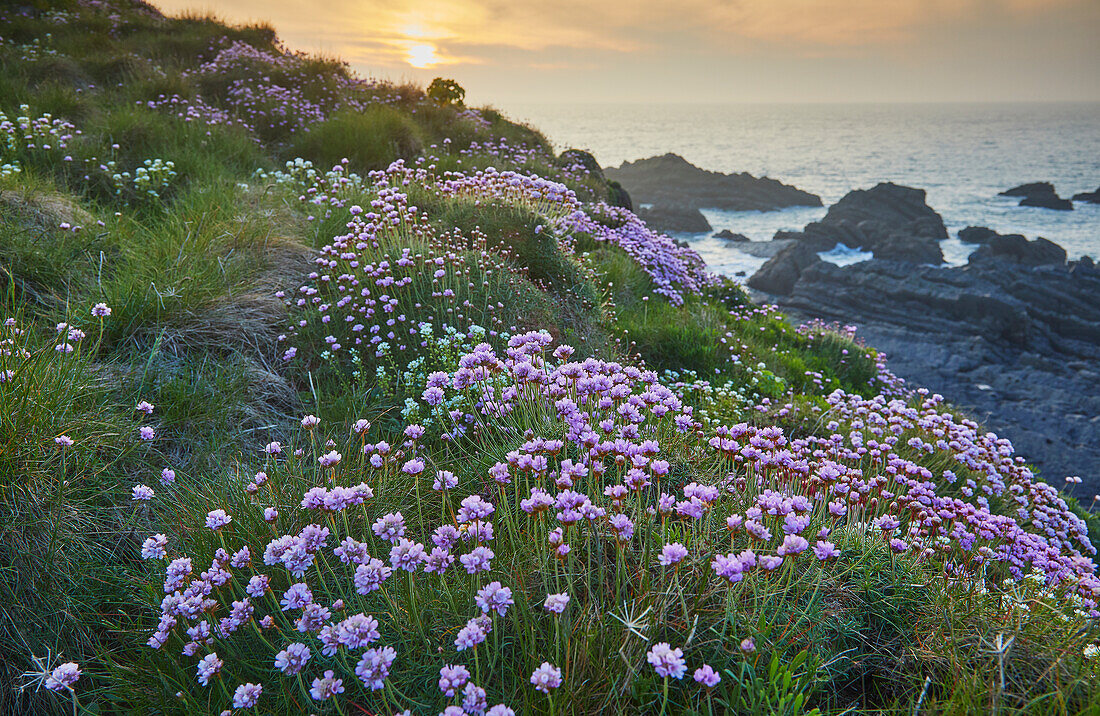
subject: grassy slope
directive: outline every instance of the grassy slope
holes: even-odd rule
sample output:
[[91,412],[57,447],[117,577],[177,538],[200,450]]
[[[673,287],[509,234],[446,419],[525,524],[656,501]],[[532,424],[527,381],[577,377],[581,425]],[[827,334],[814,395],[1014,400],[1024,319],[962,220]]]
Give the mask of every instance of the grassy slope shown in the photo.
[[[475,116],[428,101],[417,88],[354,84],[340,63],[304,57],[274,78],[316,104],[348,103],[306,134],[273,120],[279,107],[265,107],[250,127],[182,120],[166,107],[147,107],[165,94],[232,108],[230,83],[257,77],[247,62],[204,74],[196,69],[233,40],[275,54],[275,36],[266,26],[231,28],[206,18],[165,19],[139,5],[119,4],[117,16],[76,3],[45,3],[30,14],[0,16],[0,109],[13,119],[22,105],[70,121],[83,132],[64,152],[19,146],[6,151],[22,170],[0,180],[0,255],[3,313],[29,332],[3,335],[34,354],[30,360],[5,359],[21,373],[4,391],[0,451],[0,681],[12,683],[48,650],[85,663],[91,684],[77,691],[103,711],[180,710],[173,693],[194,688],[194,665],[150,654],[143,643],[156,622],[157,579],[136,554],[145,536],[162,530],[208,561],[216,545],[195,528],[214,504],[237,516],[236,534],[261,553],[268,534],[241,487],[263,443],[301,441],[296,419],[312,411],[328,425],[364,416],[373,420],[372,442],[400,431],[405,399],[420,396],[400,375],[409,365],[395,356],[369,360],[360,375],[308,348],[289,367],[279,360],[289,315],[274,291],[297,289],[311,269],[311,253],[342,232],[352,202],[370,206],[373,190],[347,190],[339,207],[300,202],[295,186],[253,177],[299,155],[327,168],[347,156],[347,170],[366,173],[401,158],[443,171],[512,168],[563,181],[585,201],[608,197],[606,185],[554,158],[544,137],[486,110]],[[875,541],[851,538],[839,566],[754,585],[738,604],[734,623],[712,618],[729,608],[714,585],[685,586],[705,624],[693,646],[729,668],[719,703],[758,713],[791,712],[798,693],[820,708],[911,711],[914,705],[960,712],[998,707],[1056,712],[1097,707],[1079,652],[1095,632],[1005,614],[972,594],[957,595]],[[736,287],[715,286],[677,306],[655,294],[651,277],[619,248],[578,235],[570,253],[543,231],[545,216],[514,201],[467,201],[413,185],[408,194],[430,223],[424,234],[383,241],[377,255],[444,250],[462,259],[446,280],[468,302],[465,319],[502,330],[543,329],[587,355],[644,363],[682,384],[703,380],[722,388],[685,388],[702,420],[783,425],[791,435],[829,434],[812,416],[834,387],[869,396],[881,390],[872,353],[836,331],[797,332],[778,315],[752,309]],[[597,608],[577,610],[570,646],[574,711],[651,706],[662,692],[622,614],[607,616],[623,600],[618,573],[613,584],[569,585]],[[469,586],[414,615],[415,629],[386,633],[408,658],[395,681],[435,707],[430,634],[455,630],[472,596]],[[468,488],[514,445],[515,433],[489,431],[478,446],[425,445],[437,467],[455,470]],[[116,182],[98,166],[112,160],[124,172],[156,158],[173,161],[177,175],[155,199]],[[695,632],[688,608],[661,582],[649,607],[671,641]],[[379,510],[406,508],[413,493],[426,509],[440,509],[397,469],[385,468],[375,486]],[[678,483],[720,479],[720,469],[670,433]],[[514,708],[545,709],[520,673],[491,663],[495,696],[512,696]],[[552,624],[517,616],[515,653],[537,653],[555,642]],[[52,326],[64,320],[81,327],[88,335],[68,361],[55,354]],[[0,710],[65,708],[43,692],[18,694],[2,689]],[[135,483],[153,484],[165,466],[178,478],[150,505],[129,500]],[[545,565],[517,539],[501,537],[513,550],[515,575],[537,575]],[[280,474],[289,504],[319,477],[302,465]],[[442,319],[426,285],[401,307],[414,319]],[[685,690],[673,692],[673,709],[722,708]],[[746,660],[731,645],[748,632],[770,647]],[[453,370],[456,349],[440,349],[417,364]],[[322,341],[329,328],[311,322],[298,337],[304,347]],[[1011,659],[989,646],[999,632],[1017,638]],[[357,446],[336,429],[329,432],[350,462]],[[90,305],[103,301],[114,311],[102,323],[88,316]],[[553,420],[533,409],[522,425],[542,429]],[[132,408],[143,398],[157,405],[152,421]],[[53,438],[66,433],[78,441],[72,449],[58,450]],[[156,440],[136,439],[138,425],[155,425]],[[216,708],[197,692],[190,709]],[[256,118],[262,110],[252,104],[240,117]]]

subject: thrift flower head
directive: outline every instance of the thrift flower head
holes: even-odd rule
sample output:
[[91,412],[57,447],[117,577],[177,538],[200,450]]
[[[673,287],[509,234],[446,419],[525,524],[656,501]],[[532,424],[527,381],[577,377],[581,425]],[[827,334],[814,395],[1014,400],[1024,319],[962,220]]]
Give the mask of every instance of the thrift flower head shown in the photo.
[[336,678],[333,670],[326,670],[321,678],[315,678],[312,683],[310,690],[310,694],[312,698],[318,701],[323,701],[344,692],[343,681]]
[[275,666],[286,675],[294,675],[300,672],[305,665],[311,658],[311,651],[305,644],[297,643],[292,643],[276,655]]
[[470,677],[470,672],[464,665],[451,665],[447,664],[442,667],[439,672],[440,675],[438,683],[441,692],[448,697],[453,697],[466,683]]
[[530,682],[534,685],[535,689],[545,694],[549,694],[550,689],[555,689],[561,686],[562,680],[562,671],[548,662],[543,662],[540,666],[535,669],[531,675]]
[[200,685],[206,686],[212,677],[219,673],[224,663],[219,659],[215,653],[212,653],[207,655],[200,660],[196,667],[197,675],[197,679]]
[[111,315],[111,309],[104,303],[96,303],[91,310],[92,316],[99,318],[105,318]]
[[549,612],[557,614],[562,614],[569,602],[570,598],[567,593],[560,593],[558,594],[551,594],[547,596],[544,602],[544,609]]
[[684,559],[687,555],[689,551],[680,543],[674,542],[665,545],[662,549],[661,553],[658,558],[658,562],[663,566],[667,566],[678,563]]
[[142,547],[141,554],[143,559],[162,558],[166,557],[166,552],[167,538],[165,534],[155,534],[144,541]]
[[694,680],[708,688],[712,688],[721,682],[721,676],[709,665],[705,664],[694,672]]
[[49,690],[57,692],[67,689],[71,690],[81,675],[81,671],[77,663],[73,662],[66,662],[56,667],[45,681],[45,687]]
[[136,409],[137,410],[146,414],[147,415],[151,414],[154,410],[154,405],[147,401],[143,400],[137,404]]
[[205,523],[208,528],[216,532],[232,522],[232,518],[223,509],[211,510],[207,515]]
[[65,447],[73,446],[74,442],[70,437],[66,435],[60,435],[54,439],[55,443],[60,446]]
[[741,641],[740,645],[740,649],[747,654],[752,653],[756,651],[756,647],[754,639],[749,636]]
[[493,581],[477,592],[476,599],[477,604],[484,614],[494,609],[501,616],[505,615],[509,607],[514,604],[511,589],[503,586],[497,581]]
[[141,439],[146,441],[154,439],[156,435],[155,430],[151,427],[147,426],[143,426],[139,428],[139,435]]
[[262,684],[245,683],[238,686],[235,691],[233,697],[233,704],[234,708],[252,708],[257,704],[262,691]]
[[143,484],[137,484],[132,489],[132,501],[148,501],[155,495],[154,491],[149,487]]
[[666,642],[659,642],[652,647],[647,654],[647,660],[652,665],[659,676],[666,678],[670,677],[681,680],[686,671],[686,664],[683,658],[683,651],[679,648],[674,649]]

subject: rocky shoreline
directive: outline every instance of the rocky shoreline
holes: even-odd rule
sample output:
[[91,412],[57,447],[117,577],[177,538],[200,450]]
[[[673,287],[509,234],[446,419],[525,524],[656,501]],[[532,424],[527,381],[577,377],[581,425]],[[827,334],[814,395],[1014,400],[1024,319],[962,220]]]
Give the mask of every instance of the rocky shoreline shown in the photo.
[[[1008,437],[1045,478],[1061,487],[1064,476],[1080,476],[1079,495],[1088,501],[1100,488],[1100,271],[1089,258],[1068,262],[1064,249],[1042,238],[1031,241],[1020,235],[1002,235],[980,226],[960,231],[960,239],[980,245],[964,267],[944,267],[937,242],[948,235],[941,219],[925,202],[922,190],[882,183],[871,190],[851,192],[830,209],[825,218],[800,232],[780,232],[775,238],[786,243],[748,282],[760,297],[798,315],[858,325],[865,342],[887,353],[895,373],[944,395],[1000,435]],[[872,251],[874,259],[843,267],[821,260],[818,255],[839,243]]]
[[[979,246],[964,267],[945,267],[939,242],[949,237],[941,216],[927,204],[924,190],[884,182],[870,189],[852,191],[830,207],[825,217],[797,232],[778,232],[772,242],[749,242],[727,231],[728,247],[768,260],[747,282],[756,299],[776,303],[792,315],[858,325],[863,340],[888,355],[892,369],[902,377],[940,393],[1012,443],[1047,480],[1062,488],[1065,476],[1080,476],[1082,482],[1073,492],[1087,503],[1100,488],[1100,269],[1090,260],[1068,261],[1065,249],[1045,239],[1000,234],[984,227],[969,227],[958,233],[960,240]],[[778,209],[785,205],[820,205],[819,198],[770,179],[705,172],[672,154],[605,170],[624,185],[637,202],[651,205],[641,214],[662,230],[709,231],[699,207]],[[1022,198],[1022,205],[1065,207],[1049,183],[1038,182],[1004,192]],[[822,260],[819,255],[840,245],[873,253],[870,260],[842,267]],[[1073,196],[1074,201],[1094,201],[1092,194]]]

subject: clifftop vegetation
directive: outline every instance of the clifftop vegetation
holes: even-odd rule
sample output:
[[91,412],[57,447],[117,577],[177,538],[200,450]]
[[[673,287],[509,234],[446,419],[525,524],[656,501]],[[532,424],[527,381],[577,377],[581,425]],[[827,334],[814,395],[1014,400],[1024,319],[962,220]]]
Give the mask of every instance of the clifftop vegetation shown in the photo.
[[1009,445],[922,388],[903,384],[850,327],[790,323],[772,307],[754,306],[738,286],[708,273],[696,253],[647,227],[585,152],[554,153],[544,136],[489,109],[465,107],[460,86],[443,79],[424,89],[360,79],[340,61],[288,52],[268,26],[230,27],[208,17],[167,18],[139,0],[73,0],[0,9],[0,711],[35,713],[376,713],[811,712],[1079,712],[1098,709],[1096,519],[1035,475]]

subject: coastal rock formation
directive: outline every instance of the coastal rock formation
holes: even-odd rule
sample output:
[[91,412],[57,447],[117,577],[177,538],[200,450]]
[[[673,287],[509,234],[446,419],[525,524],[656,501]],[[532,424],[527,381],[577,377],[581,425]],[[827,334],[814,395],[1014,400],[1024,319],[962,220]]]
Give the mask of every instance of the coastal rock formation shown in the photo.
[[1035,182],[1018,186],[999,193],[1003,196],[1022,197],[1019,206],[1028,206],[1061,210],[1073,210],[1073,205],[1071,201],[1058,196],[1051,182]]
[[713,237],[733,242],[742,243],[751,241],[750,238],[742,234],[733,232],[728,229],[724,229],[713,234]]
[[958,239],[964,243],[975,244],[986,244],[992,237],[997,236],[996,232],[986,227],[969,226],[963,229],[958,232]]
[[1073,201],[1078,201],[1095,204],[1100,204],[1100,187],[1095,192],[1084,192],[1076,194],[1072,197]]
[[1040,237],[1033,241],[1028,241],[1024,236],[1017,234],[1002,235],[994,233],[986,243],[971,255],[970,263],[999,259],[1032,266],[1047,265],[1061,265],[1066,263],[1067,253],[1062,247],[1044,238]]
[[643,207],[639,208],[636,213],[650,227],[659,231],[669,231],[691,233],[700,233],[712,231],[712,227],[700,211],[696,208],[679,205],[655,205],[649,208]]
[[872,252],[877,259],[900,261],[912,264],[939,264],[943,262],[942,252],[937,242],[947,237],[947,230],[940,215],[927,205],[925,191],[890,183],[881,183],[870,189],[851,191],[831,207],[823,219],[808,225],[800,232],[777,232],[773,240],[793,240],[797,243],[778,252],[747,282],[751,287],[771,293],[788,293],[804,268],[819,261],[818,252],[833,250],[837,244]]
[[620,183],[630,194],[636,203],[694,208],[710,208],[730,210],[773,210],[794,206],[822,206],[820,197],[766,177],[758,178],[747,173],[729,174],[707,171],[693,165],[678,155],[671,154],[625,163],[617,168],[604,169],[605,176]]
[[1064,250],[1048,240],[993,234],[964,267],[934,267],[877,259],[843,267],[820,261],[804,262],[806,257],[787,247],[750,280],[751,287],[779,289],[769,299],[795,314],[856,324],[867,343],[888,354],[892,371],[949,397],[995,431],[1010,438],[1019,452],[1041,469],[1046,479],[1060,486],[1065,475],[1081,475],[1090,495],[1100,487],[1100,416],[1100,314],[1100,270],[1089,259],[1066,263]]

